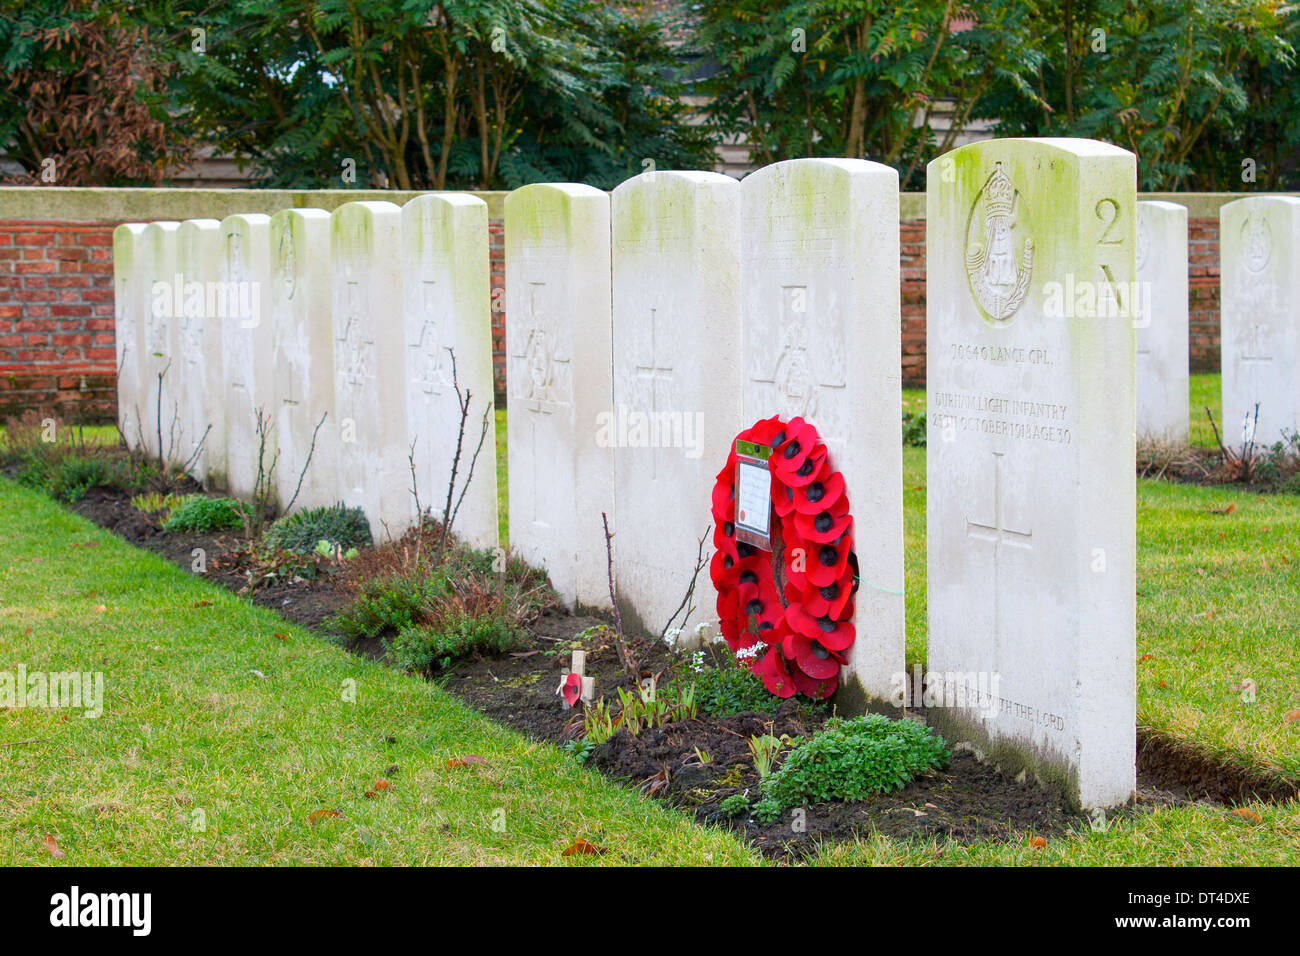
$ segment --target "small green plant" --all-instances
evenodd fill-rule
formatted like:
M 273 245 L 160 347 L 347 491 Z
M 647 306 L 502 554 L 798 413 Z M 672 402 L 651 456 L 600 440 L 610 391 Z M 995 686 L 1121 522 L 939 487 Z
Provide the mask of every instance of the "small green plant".
M 574 739 L 566 742 L 561 749 L 566 753 L 573 757 L 580 763 L 585 764 L 597 745 L 589 739 Z
M 614 735 L 619 726 L 606 700 L 602 697 L 584 709 L 584 731 L 585 739 L 594 747 L 604 742 Z
M 753 810 L 753 816 L 760 824 L 769 825 L 780 819 L 784 808 L 779 801 L 769 796 L 754 803 Z
M 712 761 L 711 755 L 706 751 L 701 750 L 698 746 L 694 748 L 695 755 L 700 765 L 705 766 L 709 765 Z
M 744 794 L 736 793 L 723 799 L 718 806 L 720 813 L 727 817 L 732 818 L 748 813 L 750 806 L 749 798 Z
M 175 532 L 207 533 L 236 528 L 242 526 L 241 503 L 232 498 L 208 497 L 201 495 L 192 495 L 186 497 L 171 513 L 163 525 L 164 531 Z
M 448 591 L 442 574 L 425 575 L 418 572 L 404 574 L 379 576 L 365 582 L 357 596 L 331 619 L 330 629 L 350 642 L 387 633 L 401 632 L 414 626 L 426 605 L 435 602 Z
M 877 714 L 849 719 L 832 718 L 817 734 L 795 746 L 779 767 L 763 781 L 763 792 L 783 808 L 830 800 L 858 801 L 874 794 L 900 789 L 919 773 L 946 766 L 949 756 L 945 741 L 929 728 L 909 719 L 894 720 Z
M 694 686 L 692 696 L 693 704 L 708 715 L 722 717 L 751 712 L 771 715 L 775 713 L 781 701 L 767 690 L 758 677 L 737 662 L 727 645 L 713 645 L 710 649 L 714 659 L 712 667 L 700 659 L 694 668 L 690 678 Z M 706 652 L 697 652 L 697 658 Z
M 341 503 L 336 505 L 296 511 L 279 519 L 267 528 L 262 538 L 268 547 L 305 554 L 320 549 L 321 542 L 325 543 L 325 554 L 371 546 L 372 540 L 368 521 L 360 508 L 348 507 Z
M 927 439 L 927 422 L 925 413 L 914 413 L 905 411 L 902 415 L 902 439 L 904 445 L 916 447 L 925 447 Z
M 783 749 L 790 745 L 791 741 L 790 736 L 782 734 L 779 738 L 769 733 L 764 735 L 757 735 L 749 738 L 748 744 L 756 771 L 761 781 L 767 778 L 773 770 L 776 760 Z
M 131 505 L 138 510 L 153 515 L 161 515 L 164 522 L 168 519 L 173 511 L 183 503 L 185 496 L 174 493 L 149 492 L 132 496 Z
M 461 612 L 454 612 L 443 616 L 436 624 L 413 625 L 403 628 L 392 642 L 391 651 L 396 664 L 409 672 L 430 675 L 448 668 L 457 660 L 476 654 L 500 654 L 515 646 L 519 633 L 496 615 L 472 615 Z

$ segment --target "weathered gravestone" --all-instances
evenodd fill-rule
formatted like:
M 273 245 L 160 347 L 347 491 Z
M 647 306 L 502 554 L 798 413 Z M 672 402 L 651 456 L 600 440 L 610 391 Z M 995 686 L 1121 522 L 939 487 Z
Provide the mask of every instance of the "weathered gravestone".
M 1269 447 L 1300 427 L 1300 199 L 1276 195 L 1243 198 L 1220 207 L 1222 387 L 1223 441 L 1231 447 L 1252 443 L 1257 451 Z
M 335 351 L 335 406 L 339 423 L 339 483 L 344 503 L 364 509 L 376 542 L 400 536 L 411 523 L 409 468 L 407 457 L 405 337 L 401 311 L 400 208 L 386 201 L 349 202 L 332 211 L 330 256 L 334 265 L 332 309 Z
M 1186 444 L 1189 436 L 1189 362 L 1187 207 L 1170 202 L 1152 201 L 1138 203 L 1138 224 L 1136 246 L 1137 273 L 1142 302 L 1151 312 L 1139 316 L 1137 340 L 1138 435 Z
M 257 490 L 274 497 L 273 475 L 269 473 L 276 460 L 275 410 L 273 406 L 273 373 L 274 349 L 272 324 L 264 315 L 269 296 L 270 272 L 269 217 L 263 214 L 235 214 L 221 221 L 222 249 L 219 272 L 220 290 L 218 320 L 221 324 L 223 348 L 223 405 L 226 417 L 227 479 L 232 495 L 251 500 Z
M 974 740 L 1004 769 L 1020 766 L 1063 789 L 1070 800 L 1088 808 L 1108 808 L 1128 801 L 1135 787 L 1135 328 L 1130 309 L 1135 280 L 1135 156 L 1117 147 L 1080 139 L 1008 139 L 968 145 L 930 163 L 927 182 L 928 600 L 928 716 L 952 741 Z
M 480 199 L 463 193 L 427 194 L 409 201 L 402 209 L 401 258 L 403 274 L 408 445 L 415 467 L 420 508 L 443 518 L 454 464 L 456 472 L 450 511 L 455 517 L 453 532 L 477 548 L 496 548 L 498 540 L 494 404 L 487 205 Z M 468 394 L 469 404 L 461 438 L 461 402 Z M 412 520 L 418 518 L 411 496 Z
M 144 285 L 142 274 L 142 246 L 145 223 L 125 223 L 115 228 L 113 235 L 114 299 L 117 382 L 117 424 L 128 447 L 134 450 L 140 446 L 143 430 L 140 420 L 143 410 L 140 347 L 143 316 L 150 303 L 149 291 Z
M 273 267 L 270 282 L 270 312 L 274 350 L 273 403 L 276 413 L 276 435 L 280 455 L 276 472 L 278 507 L 286 510 L 292 500 L 295 509 L 328 506 L 340 500 L 337 482 L 338 452 L 338 424 L 334 409 L 334 344 L 331 311 L 330 214 L 320 209 L 288 209 L 277 213 L 270 218 L 270 249 Z
M 610 199 L 607 193 L 589 186 L 570 184 L 536 184 L 512 191 L 505 199 L 506 326 L 508 410 L 508 482 L 511 548 L 532 564 L 545 567 L 556 590 L 568 605 L 609 606 L 602 511 L 613 517 L 613 447 L 600 436 L 599 423 L 611 413 Z
M 148 304 L 143 315 L 142 340 L 139 356 L 142 407 L 140 411 L 142 444 L 152 458 L 174 463 L 177 455 L 178 407 L 176 385 L 179 371 L 174 352 L 178 317 L 175 313 L 176 294 L 175 289 L 178 221 L 156 221 L 146 225 L 142 237 L 141 262 L 143 285 L 148 295 Z
M 860 578 L 854 616 L 856 639 L 839 686 L 859 705 L 891 698 L 897 676 L 905 671 L 903 577 L 899 211 L 897 174 L 892 168 L 866 161 L 803 159 L 771 165 L 743 179 L 744 422 L 749 423 L 779 413 L 785 421 L 797 415 L 815 426 L 846 482 Z
M 180 409 L 181 456 L 191 463 L 190 472 L 207 487 L 220 490 L 226 488 L 226 415 L 222 366 L 223 351 L 222 330 L 217 300 L 221 252 L 221 223 L 214 219 L 184 220 L 177 232 L 177 268 L 183 283 L 183 299 L 177 334 L 180 373 L 177 380 Z
M 613 360 L 614 410 L 608 433 L 615 446 L 615 499 L 618 505 L 614 557 L 619 596 L 625 615 L 657 636 L 682 602 L 701 551 L 699 541 L 710 528 L 709 509 L 716 473 L 726 460 L 734 437 L 745 426 L 742 409 L 740 246 L 740 183 L 724 175 L 702 172 L 648 172 L 624 182 L 613 193 Z M 701 572 L 694 591 L 694 614 L 675 622 L 689 634 L 697 623 L 716 621 L 715 596 L 707 570 Z M 713 551 L 710 537 L 704 540 L 703 558 L 707 561 Z

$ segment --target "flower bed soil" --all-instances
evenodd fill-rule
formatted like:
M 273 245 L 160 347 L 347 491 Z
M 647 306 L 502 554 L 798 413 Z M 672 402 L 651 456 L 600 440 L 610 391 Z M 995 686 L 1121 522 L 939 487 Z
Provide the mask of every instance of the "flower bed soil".
M 722 718 L 703 716 L 632 735 L 623 729 L 591 751 L 588 766 L 693 814 L 699 821 L 735 828 L 763 852 L 774 857 L 800 856 L 822 841 L 870 837 L 873 832 L 900 839 L 1027 841 L 1038 835 L 1050 839 L 1088 826 L 1088 818 L 1065 807 L 1055 794 L 981 761 L 969 749 L 955 748 L 949 767 L 916 779 L 902 790 L 857 803 L 826 803 L 806 807 L 801 830 L 792 815 L 764 824 L 747 815 L 729 819 L 720 809 L 721 802 L 737 792 L 758 799 L 758 781 L 747 743 L 749 736 L 767 733 L 805 738 L 825 722 L 829 710 L 785 700 L 772 716 L 751 713 Z M 465 660 L 438 678 L 446 690 L 492 719 L 539 739 L 561 745 L 582 735 L 581 711 L 565 710 L 556 692 L 576 636 L 585 632 L 586 673 L 596 679 L 597 693 L 613 700 L 617 686 L 631 688 L 607 633 L 592 630 L 609 619 L 587 614 L 546 613 L 516 649 L 502 656 Z M 300 581 L 251 581 L 243 540 L 233 534 L 179 534 L 163 532 L 157 518 L 134 509 L 126 492 L 94 487 L 72 509 L 97 524 L 190 570 L 195 547 L 205 549 L 208 578 L 293 621 L 324 634 L 324 623 L 353 596 L 339 580 L 327 575 Z M 1297 792 L 1293 786 L 1270 784 L 1251 772 L 1199 762 L 1147 736 L 1140 741 L 1138 801 L 1122 815 L 1196 801 L 1233 802 L 1251 798 L 1282 799 Z M 664 643 L 638 638 L 632 642 L 643 677 L 666 672 L 675 664 Z M 352 650 L 383 659 L 383 640 L 375 639 Z

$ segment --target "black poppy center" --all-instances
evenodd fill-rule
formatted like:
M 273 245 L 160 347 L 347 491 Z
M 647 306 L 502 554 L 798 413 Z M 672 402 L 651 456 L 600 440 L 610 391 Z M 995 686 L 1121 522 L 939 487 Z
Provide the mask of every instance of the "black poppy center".
M 829 567 L 835 565 L 837 561 L 837 553 L 835 547 L 831 545 L 823 545 L 819 551 L 819 559 L 822 564 Z
M 825 486 L 820 482 L 814 482 L 808 486 L 806 496 L 809 501 L 815 503 L 821 500 L 825 494 Z
M 832 583 L 819 589 L 822 598 L 828 601 L 834 600 L 838 596 L 839 588 L 837 582 Z
M 814 526 L 818 532 L 824 532 L 830 529 L 833 524 L 833 518 L 827 511 L 823 511 L 814 518 Z
M 819 659 L 825 660 L 830 656 L 830 652 L 822 645 L 818 641 L 814 640 L 810 642 L 810 649 L 813 655 Z
M 785 449 L 784 454 L 785 459 L 789 460 L 799 454 L 800 450 L 800 443 L 796 441 L 792 441 Z
M 824 616 L 817 619 L 818 627 L 825 633 L 830 633 L 835 630 L 837 622 L 832 619 L 828 616 Z
M 811 474 L 814 468 L 814 464 L 811 458 L 805 460 L 796 473 L 799 477 L 806 477 Z
M 762 613 L 762 603 L 757 599 L 751 599 L 746 606 L 746 615 L 757 615 Z

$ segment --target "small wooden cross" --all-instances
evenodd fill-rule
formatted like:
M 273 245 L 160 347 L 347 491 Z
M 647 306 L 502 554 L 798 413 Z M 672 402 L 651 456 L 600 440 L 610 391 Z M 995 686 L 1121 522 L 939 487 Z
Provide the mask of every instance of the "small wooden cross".
M 575 650 L 572 654 L 570 672 L 563 674 L 555 692 L 561 698 L 563 709 L 572 709 L 578 699 L 585 705 L 589 705 L 594 701 L 595 691 L 595 678 L 585 676 L 585 650 Z M 566 688 L 570 690 L 566 696 Z M 573 696 L 576 689 L 577 695 Z

